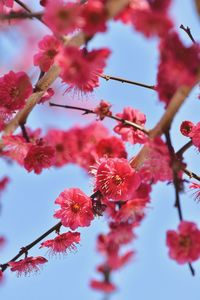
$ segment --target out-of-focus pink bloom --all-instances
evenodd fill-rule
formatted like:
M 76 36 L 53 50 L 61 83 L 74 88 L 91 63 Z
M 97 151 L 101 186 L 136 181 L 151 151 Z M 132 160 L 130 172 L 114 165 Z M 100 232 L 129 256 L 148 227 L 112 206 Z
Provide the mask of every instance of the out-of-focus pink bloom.
M 6 176 L 4 176 L 0 181 L 0 193 L 5 190 L 7 186 L 10 181 L 10 179 Z
M 107 14 L 104 1 L 98 0 L 90 0 L 86 2 L 86 3 L 82 8 L 81 12 L 81 16 L 83 20 L 83 25 L 82 23 L 81 27 L 86 34 L 91 35 L 92 35 L 96 33 L 97 32 L 105 32 L 106 30 L 106 24 Z
M 51 66 L 54 62 L 56 57 L 59 52 L 61 45 L 60 41 L 55 37 L 54 36 L 46 35 L 39 43 L 38 45 L 40 50 L 39 53 L 35 54 L 34 57 L 34 64 L 35 66 L 39 66 L 42 71 L 44 72 L 48 71 Z
M 157 138 L 153 141 L 150 142 L 145 146 L 148 147 L 148 155 L 143 165 L 140 170 L 140 175 L 144 182 L 150 183 L 154 182 L 155 183 L 158 181 L 169 181 L 173 179 L 172 169 L 170 163 L 171 165 L 171 160 L 168 148 L 166 144 L 160 139 L 162 138 Z
M 24 159 L 26 156 L 30 147 L 30 144 L 26 142 L 24 138 L 22 136 L 18 135 L 9 135 L 7 136 L 3 136 L 2 138 L 4 145 L 5 146 L 2 154 L 16 161 L 21 165 L 24 165 Z
M 199 259 L 200 255 L 200 231 L 197 227 L 195 223 L 191 222 L 182 221 L 179 225 L 178 227 L 178 231 L 170 230 L 167 231 L 166 241 L 167 245 L 169 248 L 169 254 L 170 258 L 176 260 L 179 264 L 190 263 Z
M 62 0 L 48 0 L 45 4 L 45 9 L 44 13 L 43 20 L 49 27 L 52 31 L 58 35 L 64 35 L 74 31 L 76 29 L 81 25 L 80 11 L 81 7 L 78 3 L 70 2 L 66 3 Z
M 29 97 L 32 92 L 32 86 L 30 81 L 29 78 L 26 73 L 22 72 L 15 73 L 11 70 L 9 73 L 0 78 L 0 107 L 2 107 L 7 109 L 11 112 L 15 112 L 14 111 L 22 108 L 25 104 L 26 99 Z
M 112 105 L 108 102 L 103 100 L 102 99 L 100 103 L 94 110 L 95 114 L 96 113 L 100 120 L 103 120 L 106 116 L 110 116 L 112 115 L 112 111 L 111 113 L 110 109 Z
M 135 252 L 133 251 L 127 251 L 125 254 L 121 255 L 119 255 L 108 257 L 107 263 L 110 269 L 113 270 L 117 270 L 123 267 L 128 263 L 129 263 L 134 256 Z
M 2 13 L 4 8 L 5 7 L 12 8 L 14 4 L 14 0 L 0 0 L 0 13 Z
M 36 174 L 40 174 L 44 168 L 48 168 L 52 166 L 54 164 L 55 158 L 55 151 L 53 148 L 53 147 L 46 145 L 34 145 L 32 144 L 29 149 L 25 158 L 24 159 L 24 166 L 28 172 L 34 171 Z
M 28 257 L 24 259 L 20 260 L 16 262 L 10 261 L 9 264 L 10 268 L 11 266 L 11 271 L 13 272 L 17 272 L 17 276 L 26 275 L 27 275 L 32 272 L 37 272 L 41 269 L 40 268 L 39 266 L 47 262 L 48 260 L 43 257 L 39 256 L 37 257 Z
M 126 159 L 112 158 L 108 158 L 110 159 L 103 160 L 99 165 L 96 171 L 95 178 L 96 179 L 95 184 L 95 189 L 100 191 L 104 197 L 107 197 L 116 201 L 121 200 L 127 200 L 131 198 L 133 193 L 139 186 L 141 182 L 139 175 L 135 171 L 129 164 Z
M 61 219 L 62 225 L 68 227 L 69 227 L 73 230 L 80 226 L 82 227 L 89 226 L 94 217 L 92 209 L 92 205 L 91 198 L 84 194 L 80 189 L 76 188 L 70 188 L 72 189 L 67 189 L 62 192 L 54 202 L 62 207 L 59 210 L 55 212 L 54 217 Z
M 115 126 L 114 131 L 119 134 L 120 134 L 123 140 L 129 142 L 133 144 L 139 143 L 142 144 L 146 142 L 147 138 L 145 133 L 140 130 L 135 128 L 132 126 L 127 125 L 122 122 L 118 121 L 118 125 Z M 145 125 L 146 119 L 145 115 L 139 111 L 130 107 L 125 107 L 123 111 L 123 113 L 120 113 L 116 114 L 116 116 L 128 121 L 130 121 L 139 125 L 143 127 Z
M 199 152 L 200 150 L 200 122 L 197 123 L 197 124 L 193 126 L 191 132 L 190 132 L 189 136 L 192 140 L 193 145 L 198 148 Z
M 200 49 L 199 45 L 193 45 L 189 47 L 184 46 L 180 40 L 178 35 L 175 31 L 168 34 L 161 40 L 159 48 L 160 50 L 160 62 L 158 70 L 157 79 L 157 89 L 160 100 L 165 102 L 168 105 L 172 97 L 178 88 L 183 85 L 191 86 L 196 82 L 200 63 Z
M 56 238 L 49 240 L 46 241 L 41 244 L 40 248 L 46 247 L 49 248 L 51 253 L 54 254 L 64 253 L 65 254 L 69 251 L 74 251 L 77 249 L 76 244 L 79 244 L 80 242 L 80 233 L 78 232 L 70 232 L 69 230 L 69 232 L 57 235 Z
M 106 65 L 106 60 L 110 54 L 110 50 L 106 48 L 101 49 L 97 50 L 93 50 L 89 52 L 85 49 L 81 49 L 74 47 L 65 47 L 63 51 L 60 54 L 57 59 L 61 69 L 61 72 L 60 76 L 65 83 L 69 84 L 69 89 L 76 88 L 84 92 L 92 92 L 94 88 L 99 85 L 99 77 L 98 75 L 102 73 L 103 69 Z
M 145 211 L 146 203 L 147 205 L 146 199 L 134 199 L 128 201 L 124 204 L 122 206 L 117 214 L 116 219 L 121 222 L 125 222 L 138 223 L 144 218 L 145 214 L 144 209 Z
M 115 291 L 116 290 L 116 286 L 113 284 L 109 282 L 104 281 L 92 280 L 90 282 L 90 287 L 96 290 L 98 290 L 105 293 L 111 293 Z
M 97 144 L 95 148 L 95 150 L 98 156 L 98 158 L 106 157 L 107 158 L 115 158 L 113 157 L 120 158 L 127 158 L 127 153 L 125 149 L 125 147 L 122 141 L 118 138 L 114 136 L 106 138 L 104 138 L 100 140 Z

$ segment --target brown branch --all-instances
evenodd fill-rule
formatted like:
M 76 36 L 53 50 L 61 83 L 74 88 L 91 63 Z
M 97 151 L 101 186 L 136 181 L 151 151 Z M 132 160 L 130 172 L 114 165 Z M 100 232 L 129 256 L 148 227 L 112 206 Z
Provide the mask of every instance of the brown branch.
M 1 270 L 4 271 L 9 267 L 9 262 L 11 261 L 15 261 L 22 256 L 24 255 L 22 254 L 27 254 L 28 251 L 40 242 L 49 235 L 55 231 L 55 232 L 59 232 L 60 228 L 63 225 L 61 224 L 63 223 L 59 222 L 56 224 L 41 235 L 32 242 L 26 246 L 21 248 L 17 254 L 10 260 L 7 263 L 1 264 L 0 265 Z M 92 201 L 93 201 L 101 195 L 100 191 L 95 191 L 90 197 Z
M 200 176 L 199 176 L 193 172 L 185 168 L 182 168 L 182 171 L 190 177 L 188 178 L 193 178 L 199 181 L 200 181 Z
M 192 142 L 193 141 L 190 141 L 188 142 L 184 145 L 176 152 L 176 156 L 182 157 L 185 151 L 186 151 L 193 145 Z
M 145 88 L 153 90 L 155 90 L 155 86 L 151 85 L 146 85 L 146 84 L 133 81 L 119 77 L 110 76 L 110 75 L 101 74 L 100 76 L 99 74 L 99 76 L 107 81 L 111 80 L 118 81 L 122 83 L 127 83 L 133 85 L 139 86 Z
M 19 0 L 14 0 L 15 2 L 25 10 L 30 13 L 31 13 L 31 9 L 25 4 L 21 1 Z
M 189 37 L 193 43 L 197 43 L 196 42 L 193 36 L 189 27 L 188 26 L 186 27 L 182 24 L 181 23 L 180 27 L 182 30 L 186 32 L 186 33 Z
M 128 126 L 132 126 L 132 127 L 141 131 L 148 135 L 148 130 L 141 126 L 136 123 L 132 122 L 128 120 L 126 120 L 117 116 L 110 115 L 106 115 L 105 117 L 116 120 L 117 121 L 121 122 L 126 125 Z M 85 108 L 78 107 L 69 105 L 65 105 L 57 104 L 50 102 L 49 105 L 51 106 L 58 107 L 62 108 L 71 109 L 82 111 L 85 113 L 83 114 L 95 114 L 96 116 L 96 112 L 93 110 Z
M 31 142 L 30 141 L 28 134 L 26 129 L 25 124 L 21 124 L 20 126 L 22 131 L 22 134 L 27 143 Z
M 41 12 L 30 13 L 24 12 L 11 12 L 8 14 L 0 14 L 0 20 L 4 20 L 19 19 L 25 19 L 30 18 L 28 19 L 37 18 L 39 20 L 41 20 L 42 14 Z

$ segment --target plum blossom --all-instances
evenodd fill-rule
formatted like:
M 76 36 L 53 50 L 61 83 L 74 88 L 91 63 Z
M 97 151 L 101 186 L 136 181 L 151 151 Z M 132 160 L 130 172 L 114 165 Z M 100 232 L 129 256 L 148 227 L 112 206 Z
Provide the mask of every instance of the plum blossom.
M 24 259 L 17 261 L 16 262 L 12 261 L 9 262 L 10 270 L 13 272 L 17 272 L 17 276 L 25 275 L 25 276 L 32 272 L 38 272 L 40 269 L 40 265 L 41 265 L 47 262 L 48 260 L 43 257 L 39 256 L 37 257 L 27 257 Z
M 55 212 L 54 217 L 57 218 L 61 219 L 62 225 L 68 227 L 73 230 L 80 226 L 82 227 L 89 226 L 94 217 L 92 209 L 92 205 L 91 198 L 84 194 L 80 189 L 76 188 L 73 188 L 69 189 L 65 189 L 58 197 L 54 202 L 62 207 L 59 210 Z
M 200 231 L 197 227 L 195 223 L 186 221 L 182 221 L 179 225 L 177 231 L 172 230 L 168 230 L 167 233 L 166 239 L 166 243 L 169 249 L 169 254 L 170 258 L 176 260 L 179 264 L 190 263 L 200 258 Z

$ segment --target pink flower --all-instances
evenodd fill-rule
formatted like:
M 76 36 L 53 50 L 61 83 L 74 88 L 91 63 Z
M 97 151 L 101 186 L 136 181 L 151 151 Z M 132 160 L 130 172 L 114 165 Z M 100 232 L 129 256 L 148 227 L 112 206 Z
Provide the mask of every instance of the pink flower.
M 0 193 L 5 190 L 7 186 L 10 181 L 10 179 L 6 176 L 4 176 L 0 181 Z
M 138 129 L 136 129 L 132 126 L 126 125 L 122 123 L 124 122 L 118 122 L 118 125 L 115 126 L 114 131 L 122 136 L 122 140 L 129 142 L 133 144 L 139 143 L 141 144 L 145 143 L 147 139 L 145 133 Z M 125 107 L 122 114 L 120 113 L 116 114 L 116 116 L 121 118 L 135 123 L 139 125 L 144 126 L 146 121 L 146 118 L 144 114 L 137 110 L 130 107 Z
M 124 203 L 118 212 L 116 218 L 118 221 L 123 222 L 140 223 L 142 219 L 143 219 L 145 215 L 144 211 L 147 203 L 145 199 L 135 199 L 127 201 L 125 204 Z
M 0 250 L 3 246 L 4 248 L 4 246 L 6 242 L 6 241 L 5 237 L 1 236 L 0 237 Z
M 37 257 L 28 257 L 24 259 L 20 260 L 16 262 L 12 261 L 9 262 L 9 266 L 11 267 L 11 271 L 16 272 L 17 272 L 17 276 L 26 275 L 27 275 L 32 272 L 37 272 L 41 269 L 39 269 L 39 265 L 46 263 L 48 260 L 43 257 L 39 256 Z
M 91 280 L 90 283 L 90 287 L 96 290 L 98 290 L 102 292 L 109 293 L 111 293 L 115 291 L 116 290 L 116 286 L 113 284 L 109 282 L 103 281 Z
M 192 130 L 194 126 L 194 124 L 190 121 L 183 121 L 180 127 L 180 130 L 183 135 L 187 137 L 189 137 Z
M 194 193 L 193 193 L 195 197 L 195 198 L 199 203 L 200 199 L 200 184 L 196 183 L 193 182 L 189 187 L 190 189 L 194 190 Z
M 193 145 L 198 148 L 199 152 L 200 150 L 200 122 L 197 123 L 197 124 L 193 126 L 191 132 L 190 132 L 189 136 L 192 140 Z
M 85 33 L 89 34 L 87 35 L 92 35 L 96 33 L 97 32 L 105 32 L 106 30 L 106 24 L 107 14 L 106 10 L 105 5 L 101 0 L 90 0 L 86 2 L 86 3 L 83 7 L 81 12 L 81 16 L 83 19 L 83 23 L 81 27 Z
M 129 263 L 134 256 L 135 252 L 133 251 L 127 251 L 125 254 L 121 255 L 119 255 L 108 257 L 108 259 L 107 263 L 110 269 L 113 270 L 117 270 L 123 267 L 128 263 Z
M 76 232 L 70 232 L 69 230 L 69 232 L 57 235 L 57 237 L 53 239 L 49 240 L 46 241 L 41 244 L 40 248 L 46 247 L 50 248 L 51 253 L 53 254 L 66 253 L 69 251 L 74 251 L 78 248 L 76 248 L 76 244 L 79 244 L 80 240 L 80 233 Z
M 24 159 L 26 156 L 30 147 L 30 143 L 27 143 L 24 138 L 20 135 L 9 135 L 7 136 L 3 136 L 2 139 L 5 146 L 3 153 L 3 155 L 4 155 L 12 159 L 13 160 L 17 161 L 20 165 L 24 165 Z
M 106 157 L 107 158 L 112 158 L 116 157 L 121 158 L 127 158 L 127 153 L 125 149 L 125 147 L 122 141 L 118 138 L 114 136 L 110 137 L 101 139 L 97 144 L 95 148 L 95 150 L 98 156 L 98 158 Z
M 29 97 L 32 92 L 32 86 L 30 82 L 29 77 L 23 72 L 13 73 L 15 72 L 11 71 L 9 73 L 0 78 L 0 106 L 5 108 L 9 110 L 10 112 L 14 112 L 14 111 L 22 108 L 25 104 L 26 99 Z
M 108 102 L 103 100 L 102 99 L 100 103 L 94 110 L 94 111 L 99 118 L 101 120 L 102 120 L 107 116 L 111 116 L 112 114 L 111 110 L 110 112 L 111 104 Z
M 3 12 L 4 5 L 5 6 L 9 8 L 12 8 L 14 4 L 14 0 L 0 0 L 0 13 L 4 13 Z
M 53 147 L 45 145 L 33 145 L 33 143 L 27 153 L 26 157 L 24 159 L 24 166 L 28 172 L 34 171 L 36 174 L 40 174 L 42 171 L 42 169 L 51 167 L 53 165 L 55 158 L 55 151 L 53 148 Z
M 101 49 L 97 50 L 93 50 L 89 52 L 85 49 L 81 49 L 74 47 L 65 47 L 58 57 L 58 63 L 61 69 L 61 74 L 60 76 L 64 82 L 70 85 L 69 89 L 76 88 L 84 92 L 92 92 L 94 88 L 99 85 L 99 79 L 98 74 L 101 74 L 106 64 L 106 60 L 110 54 L 110 50 L 106 48 Z
M 81 8 L 79 4 L 71 2 L 66 3 L 62 0 L 53 1 L 55 0 L 49 0 L 45 5 L 45 9 L 44 13 L 43 20 L 55 34 L 60 35 L 64 35 L 72 32 L 80 26 L 81 19 L 79 18 Z
M 108 158 L 110 159 L 104 160 L 100 163 L 96 172 L 95 178 L 96 180 L 95 185 L 95 189 L 100 191 L 104 197 L 107 197 L 116 201 L 121 200 L 127 200 L 131 198 L 134 191 L 139 187 L 140 183 L 140 178 L 133 168 L 131 167 L 126 159 L 112 158 Z
M 153 141 L 149 142 L 146 146 L 148 150 L 148 155 L 143 165 L 140 170 L 140 175 L 144 182 L 151 183 L 155 183 L 158 181 L 168 181 L 172 180 L 173 177 L 171 165 L 171 160 L 168 148 L 166 144 L 160 139 L 162 138 L 157 138 Z
M 128 5 L 125 8 L 125 9 L 120 12 L 121 13 L 114 18 L 117 20 L 121 20 L 123 23 L 128 24 L 126 23 L 131 23 L 132 13 L 135 11 L 133 10 L 137 10 L 141 9 L 142 10 L 149 9 L 149 5 L 147 1 L 145 0 L 130 0 Z
M 174 80 L 174 86 L 178 86 L 184 85 L 191 86 L 196 82 L 198 73 L 198 67 L 200 64 L 200 49 L 198 45 L 193 45 L 189 47 L 184 46 L 179 38 L 178 34 L 175 32 L 171 32 L 162 39 L 159 46 L 160 52 L 160 61 L 158 73 L 158 77 L 160 72 L 164 72 L 168 78 L 169 76 L 172 83 Z M 162 84 L 162 82 L 159 83 Z M 158 87 L 159 89 L 159 84 Z
M 200 256 L 200 231 L 197 227 L 195 223 L 191 222 L 182 221 L 179 225 L 178 227 L 178 231 L 171 230 L 167 231 L 166 241 L 167 245 L 169 248 L 169 254 L 170 258 L 176 260 L 179 264 L 190 263 L 197 260 Z
M 69 227 L 73 230 L 80 226 L 83 227 L 89 226 L 94 217 L 92 209 L 92 205 L 91 198 L 84 194 L 80 189 L 76 188 L 70 188 L 72 189 L 67 189 L 63 191 L 55 201 L 55 203 L 60 205 L 61 209 L 57 211 L 54 215 L 54 217 L 61 219 L 62 225 L 68 227 Z
M 34 64 L 35 66 L 39 66 L 42 71 L 44 72 L 48 71 L 51 66 L 52 66 L 59 51 L 61 46 L 60 42 L 56 37 L 48 35 L 46 35 L 39 43 L 39 49 L 42 50 L 38 53 L 34 55 Z

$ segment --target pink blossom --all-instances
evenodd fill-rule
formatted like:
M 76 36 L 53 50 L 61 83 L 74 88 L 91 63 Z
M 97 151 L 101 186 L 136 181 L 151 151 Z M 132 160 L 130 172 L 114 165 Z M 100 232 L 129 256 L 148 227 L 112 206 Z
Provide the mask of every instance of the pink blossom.
M 34 171 L 36 174 L 40 174 L 44 168 L 48 168 L 52 166 L 54 162 L 55 158 L 55 151 L 51 146 L 43 145 L 34 145 L 32 144 L 29 149 L 25 158 L 24 159 L 24 166 L 28 172 Z
M 171 165 L 171 160 L 168 148 L 166 144 L 160 139 L 162 138 L 157 138 L 153 141 L 149 142 L 146 146 L 148 150 L 148 155 L 142 166 L 140 170 L 140 175 L 144 182 L 148 183 L 152 182 L 156 183 L 158 181 L 169 181 L 173 179 L 173 177 Z
M 107 116 L 111 116 L 112 114 L 111 110 L 110 112 L 111 104 L 108 102 L 103 100 L 102 99 L 100 103 L 94 110 L 94 111 L 99 118 L 101 120 L 102 120 Z
M 144 211 L 147 203 L 145 199 L 134 199 L 128 201 L 124 204 L 122 206 L 117 214 L 116 219 L 120 221 L 121 222 L 128 222 L 126 221 L 133 223 L 140 223 L 142 219 L 143 219 L 145 215 Z
M 183 135 L 187 137 L 189 137 L 192 130 L 194 126 L 194 124 L 190 121 L 183 121 L 180 127 L 180 130 Z
M 81 27 L 85 33 L 86 32 L 88 35 L 92 35 L 98 32 L 105 32 L 106 30 L 106 24 L 107 14 L 105 6 L 105 3 L 100 0 L 90 0 L 86 2 L 81 11 L 81 16 L 83 19 L 83 23 Z
M 111 137 L 103 138 L 96 144 L 95 150 L 98 156 L 98 158 L 106 157 L 107 158 L 112 158 L 116 157 L 121 158 L 127 158 L 127 153 L 124 145 L 122 141 L 118 138 L 114 136 Z
M 7 7 L 9 8 L 12 8 L 14 4 L 14 0 L 0 0 L 0 13 L 2 13 L 5 5 Z
M 49 27 L 52 31 L 58 35 L 64 35 L 74 31 L 76 28 L 80 26 L 80 24 L 81 20 L 79 16 L 81 8 L 79 4 L 71 2 L 66 3 L 62 0 L 56 0 L 58 1 L 50 0 L 45 5 L 45 9 L 44 13 L 43 20 Z
M 72 189 L 67 189 L 62 192 L 55 201 L 55 203 L 60 205 L 61 209 L 55 212 L 54 217 L 61 219 L 62 225 L 68 227 L 69 227 L 73 230 L 80 226 L 82 227 L 89 226 L 94 217 L 92 209 L 92 205 L 91 198 L 84 194 L 80 189 L 76 188 L 70 188 Z
M 30 147 L 30 144 L 26 142 L 24 138 L 20 135 L 9 135 L 7 136 L 3 136 L 2 139 L 5 146 L 4 150 L 3 151 L 3 155 L 12 159 L 13 160 L 17 161 L 20 165 L 24 165 L 24 159 L 26 156 Z
M 12 112 L 19 109 L 23 108 L 25 104 L 26 99 L 29 97 L 32 92 L 32 86 L 30 81 L 29 78 L 26 73 L 22 72 L 15 73 L 11 70 L 9 73 L 0 78 L 0 106 L 5 108 Z
M 77 249 L 75 245 L 80 243 L 80 233 L 76 232 L 70 232 L 69 230 L 69 232 L 57 235 L 56 238 L 49 240 L 46 241 L 41 244 L 40 248 L 46 247 L 50 248 L 51 253 L 53 254 L 66 253 L 69 251 L 74 251 Z
M 176 260 L 179 264 L 190 263 L 199 259 L 200 255 L 200 231 L 197 227 L 195 223 L 191 222 L 182 221 L 179 225 L 178 227 L 178 231 L 170 230 L 167 231 L 166 241 L 167 245 L 169 248 L 169 254 L 170 258 Z
M 108 158 L 110 159 L 104 160 L 100 163 L 96 172 L 95 178 L 96 180 L 95 185 L 95 189 L 100 191 L 104 197 L 110 198 L 116 201 L 119 200 L 127 200 L 131 198 L 133 192 L 139 187 L 140 183 L 140 178 L 133 168 L 131 167 L 126 159 L 112 158 Z
M 55 37 L 54 36 L 46 35 L 39 43 L 38 45 L 40 50 L 40 52 L 34 55 L 34 64 L 35 66 L 39 66 L 42 71 L 45 72 L 49 70 L 49 69 L 53 64 L 55 60 L 56 56 L 59 52 L 61 45 L 60 41 Z
M 190 132 L 189 136 L 192 140 L 193 145 L 198 148 L 199 152 L 200 150 L 200 122 L 197 123 L 197 124 L 193 126 L 191 132 Z
M 90 287 L 96 290 L 98 290 L 102 292 L 109 293 L 111 293 L 115 291 L 116 290 L 116 286 L 113 284 L 109 282 L 104 281 L 92 280 L 90 282 Z
M 158 77 L 160 72 L 165 72 L 166 76 L 169 77 L 172 82 L 174 81 L 174 85 L 180 86 L 183 85 L 191 86 L 196 82 L 198 73 L 198 67 L 200 64 L 200 49 L 198 45 L 193 45 L 188 47 L 184 46 L 179 38 L 178 34 L 176 32 L 172 32 L 167 35 L 161 40 L 159 48 L 160 52 L 160 61 L 158 73 Z
M 132 126 L 127 125 L 120 121 L 119 120 L 118 125 L 115 126 L 114 131 L 119 134 L 120 134 L 123 140 L 129 142 L 133 144 L 139 143 L 141 144 L 145 143 L 147 139 L 145 133 L 140 130 L 135 128 Z M 123 113 L 119 113 L 115 115 L 125 120 L 133 122 L 143 127 L 145 125 L 146 119 L 145 115 L 139 111 L 130 107 L 125 107 L 123 111 Z
M 133 251 L 127 251 L 125 254 L 121 255 L 119 255 L 108 257 L 107 263 L 110 269 L 113 270 L 117 270 L 123 267 L 128 263 L 129 263 L 134 256 L 135 252 Z
M 65 83 L 69 84 L 69 89 L 76 88 L 84 92 L 92 92 L 94 88 L 99 85 L 99 79 L 98 74 L 101 74 L 106 64 L 106 60 L 110 54 L 110 50 L 106 48 L 101 49 L 97 50 L 93 50 L 89 52 L 85 49 L 80 49 L 72 46 L 70 47 L 65 47 L 58 57 L 58 63 L 61 68 L 61 74 L 60 76 Z
M 195 198 L 199 203 L 200 199 L 200 184 L 196 183 L 193 182 L 189 187 L 190 189 L 194 190 L 194 193 L 193 193 L 195 197 Z
M 43 257 L 39 256 L 37 257 L 27 257 L 24 259 L 20 260 L 16 262 L 12 261 L 9 262 L 9 266 L 12 268 L 10 270 L 13 272 L 17 272 L 17 276 L 26 275 L 27 275 L 32 272 L 37 272 L 40 270 L 39 265 L 46 263 L 48 260 Z

